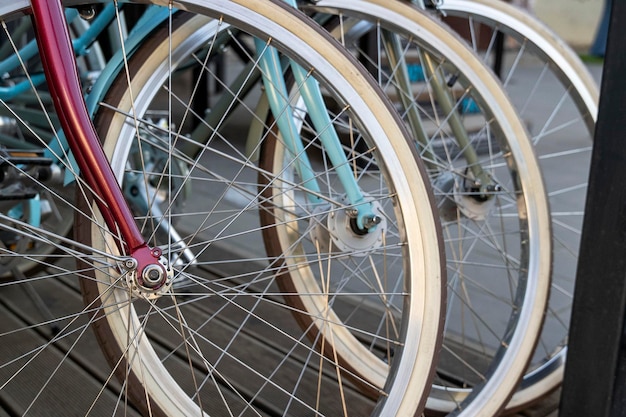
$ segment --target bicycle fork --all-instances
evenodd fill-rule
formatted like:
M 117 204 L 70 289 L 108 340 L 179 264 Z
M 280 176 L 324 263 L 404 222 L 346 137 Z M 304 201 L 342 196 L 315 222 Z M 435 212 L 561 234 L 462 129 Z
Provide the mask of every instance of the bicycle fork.
M 157 289 L 171 284 L 173 272 L 162 255 L 160 248 L 151 248 L 143 238 L 105 155 L 83 99 L 72 45 L 64 17 L 63 9 L 60 1 L 40 0 L 31 0 L 35 30 L 45 74 L 56 111 L 72 152 L 87 184 L 96 196 L 95 201 L 110 231 L 119 234 L 120 238 L 115 240 L 118 249 L 123 256 L 118 258 L 126 270 L 133 272 L 138 285 L 152 289 Z
M 298 64 L 290 60 L 290 66 L 306 107 L 307 113 L 316 129 L 321 143 L 336 170 L 340 181 L 346 193 L 346 199 L 349 206 L 350 216 L 356 220 L 357 233 L 367 233 L 374 230 L 381 219 L 373 211 L 373 207 L 366 199 L 355 179 L 341 145 L 340 139 L 332 125 L 326 109 L 319 86 Z M 277 51 L 259 39 L 255 39 L 256 50 L 259 55 L 263 81 L 270 106 L 286 146 L 291 154 L 296 157 L 296 168 L 303 181 L 303 188 L 307 190 L 308 200 L 314 204 L 321 203 L 316 195 L 319 195 L 319 186 L 303 145 L 301 137 L 295 124 L 296 117 L 288 101 L 289 95 L 283 78 L 281 62 Z

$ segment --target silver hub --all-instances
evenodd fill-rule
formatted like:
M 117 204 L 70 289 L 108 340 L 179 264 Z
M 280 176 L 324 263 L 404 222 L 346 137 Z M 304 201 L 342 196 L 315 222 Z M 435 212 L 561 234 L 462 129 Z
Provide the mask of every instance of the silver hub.
M 472 191 L 461 177 L 448 172 L 444 172 L 437 177 L 433 182 L 433 188 L 440 216 L 442 220 L 447 222 L 454 221 L 458 221 L 460 215 L 475 221 L 484 221 L 492 210 L 495 204 L 496 198 L 481 199 L 477 198 L 477 192 Z
M 375 227 L 367 233 L 356 233 L 353 224 L 353 218 L 350 212 L 345 210 L 336 210 L 324 215 L 321 217 L 314 216 L 311 220 L 311 236 L 313 240 L 317 242 L 321 251 L 336 251 L 348 253 L 352 256 L 366 256 L 383 245 L 385 235 L 387 228 L 387 223 L 386 218 L 383 214 L 382 208 L 378 202 L 372 202 L 372 212 L 377 218 Z
M 156 299 L 169 292 L 172 286 L 174 273 L 173 268 L 169 267 L 167 259 L 162 255 L 155 264 L 147 265 L 140 274 L 136 268 L 127 272 L 126 277 L 126 284 L 136 298 Z

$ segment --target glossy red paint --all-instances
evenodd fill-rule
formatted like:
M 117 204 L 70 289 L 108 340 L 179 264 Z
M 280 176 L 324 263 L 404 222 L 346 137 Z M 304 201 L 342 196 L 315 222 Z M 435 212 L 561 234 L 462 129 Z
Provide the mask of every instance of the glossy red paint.
M 96 200 L 110 230 L 117 230 L 122 238 L 119 249 L 125 255 L 133 256 L 137 251 L 140 272 L 147 263 L 154 263 L 155 256 L 146 256 L 146 253 L 154 253 L 148 247 L 136 224 L 118 183 L 111 169 L 85 105 L 80 85 L 76 63 L 61 3 L 59 0 L 31 0 L 37 39 L 48 85 L 63 129 L 83 176 L 99 197 Z

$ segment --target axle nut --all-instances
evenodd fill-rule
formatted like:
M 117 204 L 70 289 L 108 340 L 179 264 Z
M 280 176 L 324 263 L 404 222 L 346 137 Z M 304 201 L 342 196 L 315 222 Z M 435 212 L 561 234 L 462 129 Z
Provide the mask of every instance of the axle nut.
M 159 265 L 154 264 L 146 266 L 143 271 L 142 276 L 143 286 L 150 288 L 157 288 L 164 284 L 165 279 L 165 275 L 163 269 Z

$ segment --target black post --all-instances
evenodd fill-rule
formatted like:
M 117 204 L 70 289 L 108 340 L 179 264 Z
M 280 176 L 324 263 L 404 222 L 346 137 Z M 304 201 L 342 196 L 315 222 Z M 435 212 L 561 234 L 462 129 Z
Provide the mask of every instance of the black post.
M 502 70 L 504 53 L 505 37 L 504 33 L 496 29 L 494 51 L 494 56 L 493 71 L 496 76 L 501 79 L 502 77 Z
M 589 183 L 570 329 L 569 349 L 561 400 L 560 417 L 584 416 L 603 417 L 626 416 L 626 339 L 624 332 L 626 305 L 626 33 L 621 25 L 626 21 L 626 1 L 613 1 L 613 5 L 601 91 L 600 107 L 596 128 Z

